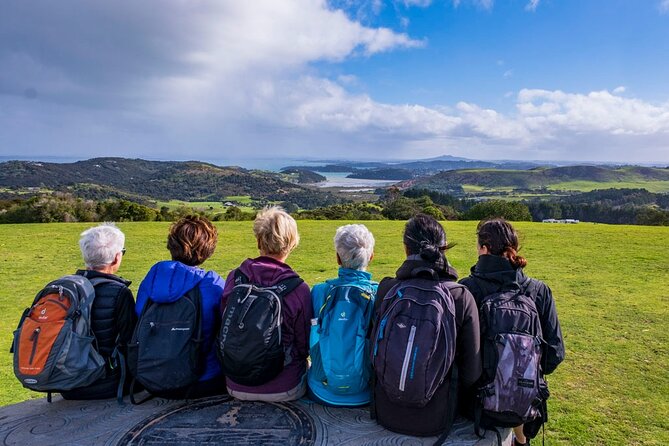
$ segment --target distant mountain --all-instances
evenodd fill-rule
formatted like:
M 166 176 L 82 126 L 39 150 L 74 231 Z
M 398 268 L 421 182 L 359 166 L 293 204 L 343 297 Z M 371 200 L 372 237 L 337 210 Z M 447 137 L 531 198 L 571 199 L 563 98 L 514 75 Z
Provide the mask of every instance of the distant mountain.
M 260 200 L 270 197 L 274 200 L 307 197 L 317 205 L 322 205 L 335 201 L 329 194 L 301 186 L 281 179 L 279 174 L 265 171 L 249 170 L 237 167 L 222 167 L 207 163 L 192 161 L 183 162 L 117 158 L 97 158 L 73 163 L 55 163 L 20 161 L 0 162 L 0 187 L 8 189 L 37 188 L 68 192 L 80 197 L 100 199 L 112 197 L 132 199 L 136 201 L 156 200 L 217 201 L 232 195 L 247 195 Z
M 616 187 L 616 183 L 631 183 L 661 181 L 669 181 L 669 169 L 664 169 L 635 166 L 614 167 L 592 166 L 581 166 L 550 167 L 537 167 L 527 170 L 483 169 L 469 169 L 446 171 L 427 177 L 419 178 L 412 182 L 412 187 L 441 191 L 452 190 L 454 186 L 468 185 L 489 188 L 538 189 L 560 183 L 567 183 L 564 188 L 569 189 L 569 183 L 581 181 L 602 183 L 602 188 Z

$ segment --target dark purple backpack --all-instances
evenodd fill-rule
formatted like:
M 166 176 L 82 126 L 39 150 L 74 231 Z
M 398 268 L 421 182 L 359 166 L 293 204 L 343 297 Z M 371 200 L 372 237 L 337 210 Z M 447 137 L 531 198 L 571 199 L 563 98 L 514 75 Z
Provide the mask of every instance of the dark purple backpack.
M 484 297 L 480 305 L 479 316 L 482 334 L 483 385 L 479 389 L 480 406 L 479 411 L 481 422 L 484 426 L 514 427 L 542 417 L 548 392 L 541 367 L 542 346 L 543 342 L 540 320 L 535 304 L 528 290 L 529 280 L 521 287 L 516 284 L 512 287 Z
M 456 334 L 455 309 L 453 298 L 447 287 L 434 280 L 413 278 L 402 281 L 390 289 L 384 298 L 377 313 L 379 315 L 373 334 L 372 362 L 377 384 L 394 404 L 410 407 L 424 407 L 432 398 L 435 392 L 442 384 L 455 358 Z

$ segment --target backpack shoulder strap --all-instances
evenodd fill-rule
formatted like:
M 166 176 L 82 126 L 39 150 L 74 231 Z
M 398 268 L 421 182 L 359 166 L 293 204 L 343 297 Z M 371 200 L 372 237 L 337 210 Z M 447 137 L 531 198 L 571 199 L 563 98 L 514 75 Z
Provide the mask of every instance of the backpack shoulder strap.
M 304 282 L 302 278 L 295 276 L 297 277 L 292 277 L 279 282 L 275 286 L 274 292 L 281 298 L 283 298 L 295 289 Z
M 234 285 L 247 284 L 249 283 L 249 278 L 242 272 L 240 268 L 238 268 L 234 270 Z

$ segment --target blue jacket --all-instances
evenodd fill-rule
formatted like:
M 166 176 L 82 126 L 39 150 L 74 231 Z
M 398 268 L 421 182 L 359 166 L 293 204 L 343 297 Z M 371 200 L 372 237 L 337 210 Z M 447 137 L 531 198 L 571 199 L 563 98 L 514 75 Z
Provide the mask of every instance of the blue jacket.
M 340 267 L 338 277 L 316 285 L 312 289 L 312 301 L 314 317 L 317 318 L 331 288 L 335 286 L 355 286 L 364 290 L 370 297 L 369 318 L 373 316 L 373 303 L 377 291 L 378 283 L 371 280 L 371 274 L 367 272 Z M 321 403 L 333 406 L 358 406 L 367 404 L 370 400 L 370 393 L 369 388 L 359 393 L 347 395 L 334 394 L 316 378 L 316 369 L 313 365 L 308 374 L 308 383 L 311 398 Z M 320 336 L 318 332 L 319 326 L 312 322 L 310 338 L 310 346 L 311 350 L 319 341 Z M 352 351 L 355 346 L 343 346 L 345 350 Z M 365 355 L 365 363 L 369 363 L 368 355 Z
M 216 354 L 215 345 L 216 336 L 215 327 L 221 316 L 221 299 L 225 282 L 217 273 L 186 265 L 177 261 L 161 261 L 154 265 L 140 284 L 137 296 L 136 307 L 136 313 L 140 315 L 148 299 L 160 303 L 174 302 L 197 286 L 201 292 L 202 300 L 202 326 L 204 341 L 204 348 L 207 353 L 204 372 L 199 381 L 205 381 L 221 375 L 221 368 Z

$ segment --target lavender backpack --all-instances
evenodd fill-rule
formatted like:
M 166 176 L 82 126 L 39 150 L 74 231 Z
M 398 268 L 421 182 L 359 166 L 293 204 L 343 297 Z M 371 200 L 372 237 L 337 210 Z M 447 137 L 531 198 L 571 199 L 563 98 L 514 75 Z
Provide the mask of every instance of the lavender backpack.
M 435 392 L 443 382 L 455 358 L 456 327 L 453 297 L 446 286 L 441 286 L 433 280 L 415 278 L 402 281 L 388 291 L 377 313 L 379 317 L 373 335 L 372 362 L 377 382 L 391 401 L 396 404 L 412 407 L 424 407 L 432 398 Z
M 541 369 L 542 341 L 542 332 L 538 313 L 533 299 L 516 284 L 513 289 L 507 289 L 487 296 L 482 300 L 479 313 L 482 333 L 483 384 L 479 389 L 479 413 L 482 424 L 486 426 L 514 427 L 541 417 L 545 401 L 548 397 L 548 389 Z

